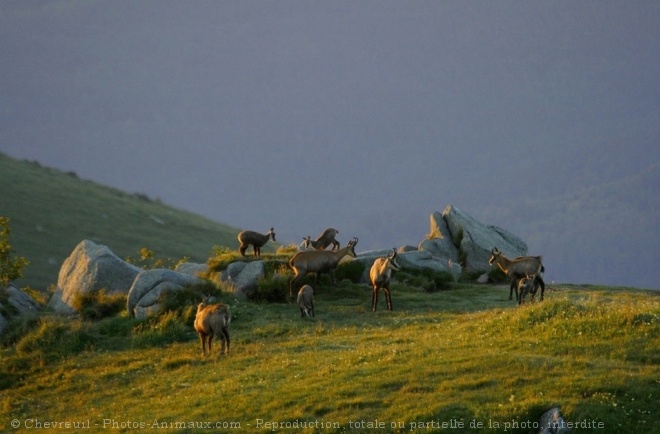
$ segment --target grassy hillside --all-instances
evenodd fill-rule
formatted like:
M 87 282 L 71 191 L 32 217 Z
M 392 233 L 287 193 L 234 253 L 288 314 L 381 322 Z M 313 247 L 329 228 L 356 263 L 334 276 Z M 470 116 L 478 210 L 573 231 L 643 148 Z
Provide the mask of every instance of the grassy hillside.
M 205 262 L 216 245 L 237 248 L 236 235 L 239 230 L 181 210 L 173 208 L 140 194 L 130 194 L 89 181 L 79 179 L 75 174 L 42 167 L 37 163 L 16 160 L 0 154 L 0 183 L 2 190 L 0 197 L 0 214 L 11 219 L 12 236 L 10 241 L 17 255 L 26 257 L 30 262 L 23 278 L 16 284 L 42 289 L 56 283 L 59 270 L 63 260 L 68 257 L 79 242 L 86 239 L 108 246 L 119 257 L 137 257 L 139 249 L 146 247 L 154 251 L 157 257 L 176 260 L 186 257 L 195 262 Z
M 7 431 L 14 419 L 22 429 L 34 427 L 35 421 L 87 422 L 94 432 L 113 427 L 115 432 L 135 432 L 130 428 L 163 426 L 176 433 L 201 432 L 187 425 L 191 423 L 234 424 L 246 432 L 272 432 L 274 422 L 288 427 L 308 423 L 307 429 L 283 429 L 276 432 L 410 432 L 417 426 L 417 432 L 449 432 L 441 424 L 453 424 L 452 432 L 483 433 L 537 433 L 538 429 L 530 429 L 544 410 L 558 404 L 569 422 L 583 424 L 572 432 L 653 433 L 660 422 L 660 297 L 654 292 L 608 288 L 553 287 L 546 292 L 546 301 L 518 307 L 508 300 L 508 288 L 459 284 L 452 290 L 430 293 L 398 283 L 393 288 L 394 312 L 369 312 L 370 292 L 366 286 L 343 282 L 336 288 L 322 286 L 316 290 L 316 320 L 302 320 L 296 305 L 238 303 L 228 293 L 221 296 L 231 307 L 234 318 L 231 326 L 232 348 L 229 355 L 200 355 L 199 343 L 192 329 L 193 305 L 186 306 L 149 321 L 136 321 L 123 314 L 94 322 L 45 316 L 21 322 L 9 338 L 13 343 L 3 348 L 0 369 L 0 430 Z M 383 423 L 384 430 L 367 429 L 373 423 Z

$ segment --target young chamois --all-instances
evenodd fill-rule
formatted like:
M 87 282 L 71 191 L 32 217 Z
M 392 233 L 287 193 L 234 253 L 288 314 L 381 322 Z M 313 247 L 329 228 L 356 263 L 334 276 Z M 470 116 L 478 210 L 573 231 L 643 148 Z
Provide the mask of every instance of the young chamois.
M 261 234 L 257 232 L 253 231 L 243 231 L 238 234 L 238 239 L 240 243 L 239 250 L 242 256 L 246 256 L 245 252 L 249 245 L 252 245 L 254 250 L 254 256 L 260 256 L 260 248 L 267 243 L 270 238 L 276 242 L 274 229 L 270 227 L 270 231 L 266 234 Z
M 322 273 L 328 273 L 331 279 L 332 285 L 336 285 L 335 271 L 340 261 L 343 257 L 348 256 L 355 258 L 356 256 L 354 248 L 358 241 L 357 237 L 352 239 L 345 247 L 336 251 L 316 250 L 305 251 L 297 253 L 289 262 L 290 267 L 294 270 L 294 276 L 290 283 L 290 299 L 293 300 L 294 286 L 309 273 L 315 273 L 314 285 L 318 279 L 318 275 Z
M 534 283 L 541 286 L 541 300 L 543 300 L 545 285 L 540 273 L 544 272 L 544 268 L 541 256 L 532 257 L 532 256 L 517 257 L 513 259 L 509 259 L 495 247 L 491 251 L 491 257 L 489 260 L 489 265 L 496 263 L 500 269 L 512 279 L 510 287 L 510 292 L 509 301 L 512 297 L 514 288 L 516 292 L 516 301 L 519 301 L 519 297 L 517 283 L 519 279 L 528 275 L 535 275 Z
M 517 283 L 517 287 L 519 294 L 519 305 L 523 304 L 527 294 L 531 294 L 531 300 L 533 301 L 537 290 L 539 285 L 536 281 L 536 276 L 532 274 L 533 275 L 527 275 L 519 279 Z
M 303 238 L 305 245 L 308 249 L 311 245 L 311 247 L 317 250 L 325 250 L 332 243 L 332 251 L 336 250 L 340 248 L 340 244 L 335 238 L 339 231 L 333 228 L 328 228 L 315 240 L 311 240 L 311 237 L 309 236 Z
M 308 285 L 303 285 L 299 291 L 297 297 L 297 304 L 299 305 L 301 313 L 301 318 L 304 318 L 306 315 L 309 319 L 311 312 L 311 317 L 314 317 L 314 309 L 313 288 Z
M 397 253 L 395 248 L 387 256 L 376 259 L 370 270 L 370 279 L 373 286 L 372 303 L 372 311 L 377 312 L 378 293 L 380 289 L 384 290 L 386 297 L 387 305 L 387 309 L 393 311 L 390 290 L 391 271 L 401 269 L 395 260 Z
M 208 350 L 210 354 L 212 350 L 212 341 L 214 336 L 218 336 L 222 341 L 220 353 L 228 353 L 230 348 L 230 338 L 228 329 L 231 321 L 231 315 L 228 306 L 220 303 L 207 305 L 208 299 L 204 299 L 198 306 L 194 323 L 194 327 L 200 338 L 202 349 L 202 355 L 206 354 L 206 342 L 208 339 Z M 225 341 L 226 343 L 226 351 L 225 348 Z

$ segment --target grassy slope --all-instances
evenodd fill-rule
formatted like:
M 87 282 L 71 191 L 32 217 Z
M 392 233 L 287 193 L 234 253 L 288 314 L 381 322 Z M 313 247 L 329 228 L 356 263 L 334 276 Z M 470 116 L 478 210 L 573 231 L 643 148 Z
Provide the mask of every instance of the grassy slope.
M 138 257 L 139 249 L 146 247 L 154 251 L 157 257 L 178 260 L 185 256 L 194 262 L 205 262 L 214 245 L 236 247 L 238 230 L 191 213 L 173 208 L 156 201 L 129 194 L 88 181 L 81 180 L 74 175 L 42 167 L 35 163 L 15 160 L 0 154 L 0 183 L 2 190 L 0 197 L 0 214 L 10 218 L 12 234 L 10 241 L 16 254 L 27 258 L 31 263 L 25 270 L 24 278 L 16 282 L 20 286 L 31 286 L 38 289 L 44 289 L 57 281 L 57 277 L 62 261 L 68 257 L 78 243 L 85 239 L 106 245 L 120 257 Z
M 397 284 L 394 289 L 395 312 L 369 313 L 370 291 L 364 286 L 342 283 L 338 288 L 320 287 L 317 291 L 317 319 L 312 321 L 301 320 L 296 305 L 233 303 L 232 352 L 227 356 L 199 356 L 199 344 L 188 323 L 179 342 L 150 344 L 144 334 L 163 334 L 170 317 L 146 333 L 144 327 L 124 317 L 76 325 L 95 337 L 85 350 L 60 357 L 22 344 L 3 350 L 5 389 L 0 389 L 0 430 L 13 419 L 88 420 L 101 426 L 106 419 L 120 423 L 128 421 L 150 425 L 154 422 L 233 421 L 255 432 L 259 418 L 268 421 L 314 421 L 339 424 L 340 429 L 309 429 L 300 432 L 339 432 L 358 420 L 386 422 L 386 432 L 410 432 L 411 423 L 462 421 L 467 427 L 452 432 L 504 432 L 505 423 L 536 422 L 543 409 L 559 404 L 569 420 L 603 422 L 606 432 L 651 433 L 660 422 L 660 349 L 660 299 L 655 292 L 606 288 L 554 288 L 547 292 L 545 301 L 519 308 L 509 301 L 507 288 L 463 285 L 455 289 L 431 294 Z M 506 432 L 527 433 L 538 430 L 508 427 Z M 468 427 L 472 420 L 485 424 L 482 429 Z M 405 429 L 390 430 L 392 423 L 402 423 Z M 56 346 L 59 335 L 46 339 Z M 575 433 L 595 430 L 576 428 Z M 426 432 L 444 432 L 448 430 L 422 430 Z M 498 422 L 500 429 L 489 429 Z M 182 429 L 173 432 L 195 432 Z

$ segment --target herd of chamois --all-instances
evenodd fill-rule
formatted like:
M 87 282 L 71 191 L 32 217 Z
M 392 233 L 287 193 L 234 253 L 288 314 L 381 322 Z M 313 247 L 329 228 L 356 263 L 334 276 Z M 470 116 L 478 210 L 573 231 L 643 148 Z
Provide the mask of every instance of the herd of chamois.
M 304 237 L 299 250 L 288 263 L 295 274 L 289 285 L 289 297 L 293 300 L 294 288 L 308 273 L 315 273 L 314 286 L 320 273 L 329 273 L 332 285 L 336 284 L 335 271 L 344 256 L 356 257 L 355 246 L 359 240 L 355 237 L 342 249 L 335 236 L 340 232 L 333 228 L 328 228 L 314 241 L 310 236 Z M 540 286 L 541 290 L 540 300 L 543 300 L 545 285 L 541 275 L 544 271 L 541 256 L 526 256 L 509 259 L 495 247 L 491 251 L 490 265 L 496 264 L 511 280 L 509 300 L 515 289 L 517 303 L 523 304 L 528 293 L 533 299 Z M 230 339 L 228 330 L 231 318 L 228 306 L 222 303 L 210 304 L 206 298 L 198 306 L 194 327 L 200 338 L 202 349 L 202 354 L 206 354 L 206 342 L 211 353 L 211 342 L 214 336 L 218 336 L 222 341 L 221 354 L 229 351 Z M 385 292 L 387 310 L 393 310 L 390 289 L 391 272 L 401 269 L 395 259 L 398 252 L 394 249 L 388 255 L 375 260 L 370 270 L 369 275 L 372 288 L 372 312 L 377 311 L 378 295 L 381 289 Z M 243 231 L 238 234 L 240 255 L 246 256 L 246 251 L 251 244 L 255 257 L 260 256 L 260 248 L 270 240 L 276 241 L 274 228 L 270 228 L 269 232 L 265 234 L 253 231 Z M 313 288 L 309 285 L 302 285 L 297 294 L 297 303 L 300 308 L 301 317 L 314 317 L 314 305 Z M 332 245 L 331 251 L 325 249 Z

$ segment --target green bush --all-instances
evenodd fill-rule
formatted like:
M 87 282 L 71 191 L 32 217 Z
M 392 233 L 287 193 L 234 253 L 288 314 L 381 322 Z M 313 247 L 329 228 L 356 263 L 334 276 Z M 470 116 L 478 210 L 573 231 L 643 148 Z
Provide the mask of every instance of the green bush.
M 189 341 L 194 332 L 191 325 L 187 324 L 180 312 L 173 311 L 169 311 L 161 315 L 152 317 L 148 319 L 138 322 L 133 328 L 132 332 L 133 334 L 132 345 L 137 348 L 160 347 L 177 342 L 184 342 Z
M 510 282 L 510 278 L 497 266 L 495 266 L 491 268 L 492 269 L 488 272 L 488 276 L 489 282 L 498 283 Z
M 74 297 L 72 305 L 74 309 L 78 311 L 83 319 L 97 320 L 114 316 L 126 309 L 127 295 L 123 293 L 109 293 L 104 289 L 83 293 L 79 293 Z
M 87 349 L 91 348 L 96 344 L 97 340 L 88 330 L 87 325 L 80 321 L 74 321 L 65 318 L 47 317 L 41 317 L 36 325 L 36 329 L 24 335 L 16 344 L 16 350 L 18 354 L 38 355 L 47 360 L 57 359 L 77 354 Z
M 427 292 L 435 292 L 450 289 L 454 282 L 452 274 L 448 272 L 438 272 L 430 269 L 414 270 L 409 270 L 399 271 L 393 274 L 397 281 L 403 283 L 404 285 L 422 289 Z
M 336 277 L 338 282 L 347 279 L 354 283 L 360 283 L 363 274 L 366 267 L 362 262 L 358 261 L 347 261 L 349 262 L 344 262 L 339 265 L 336 271 Z
M 250 299 L 257 302 L 265 302 L 276 303 L 287 302 L 289 294 L 289 280 L 279 274 L 275 274 L 271 276 L 259 279 L 257 283 L 257 288 L 253 294 L 251 294 Z

